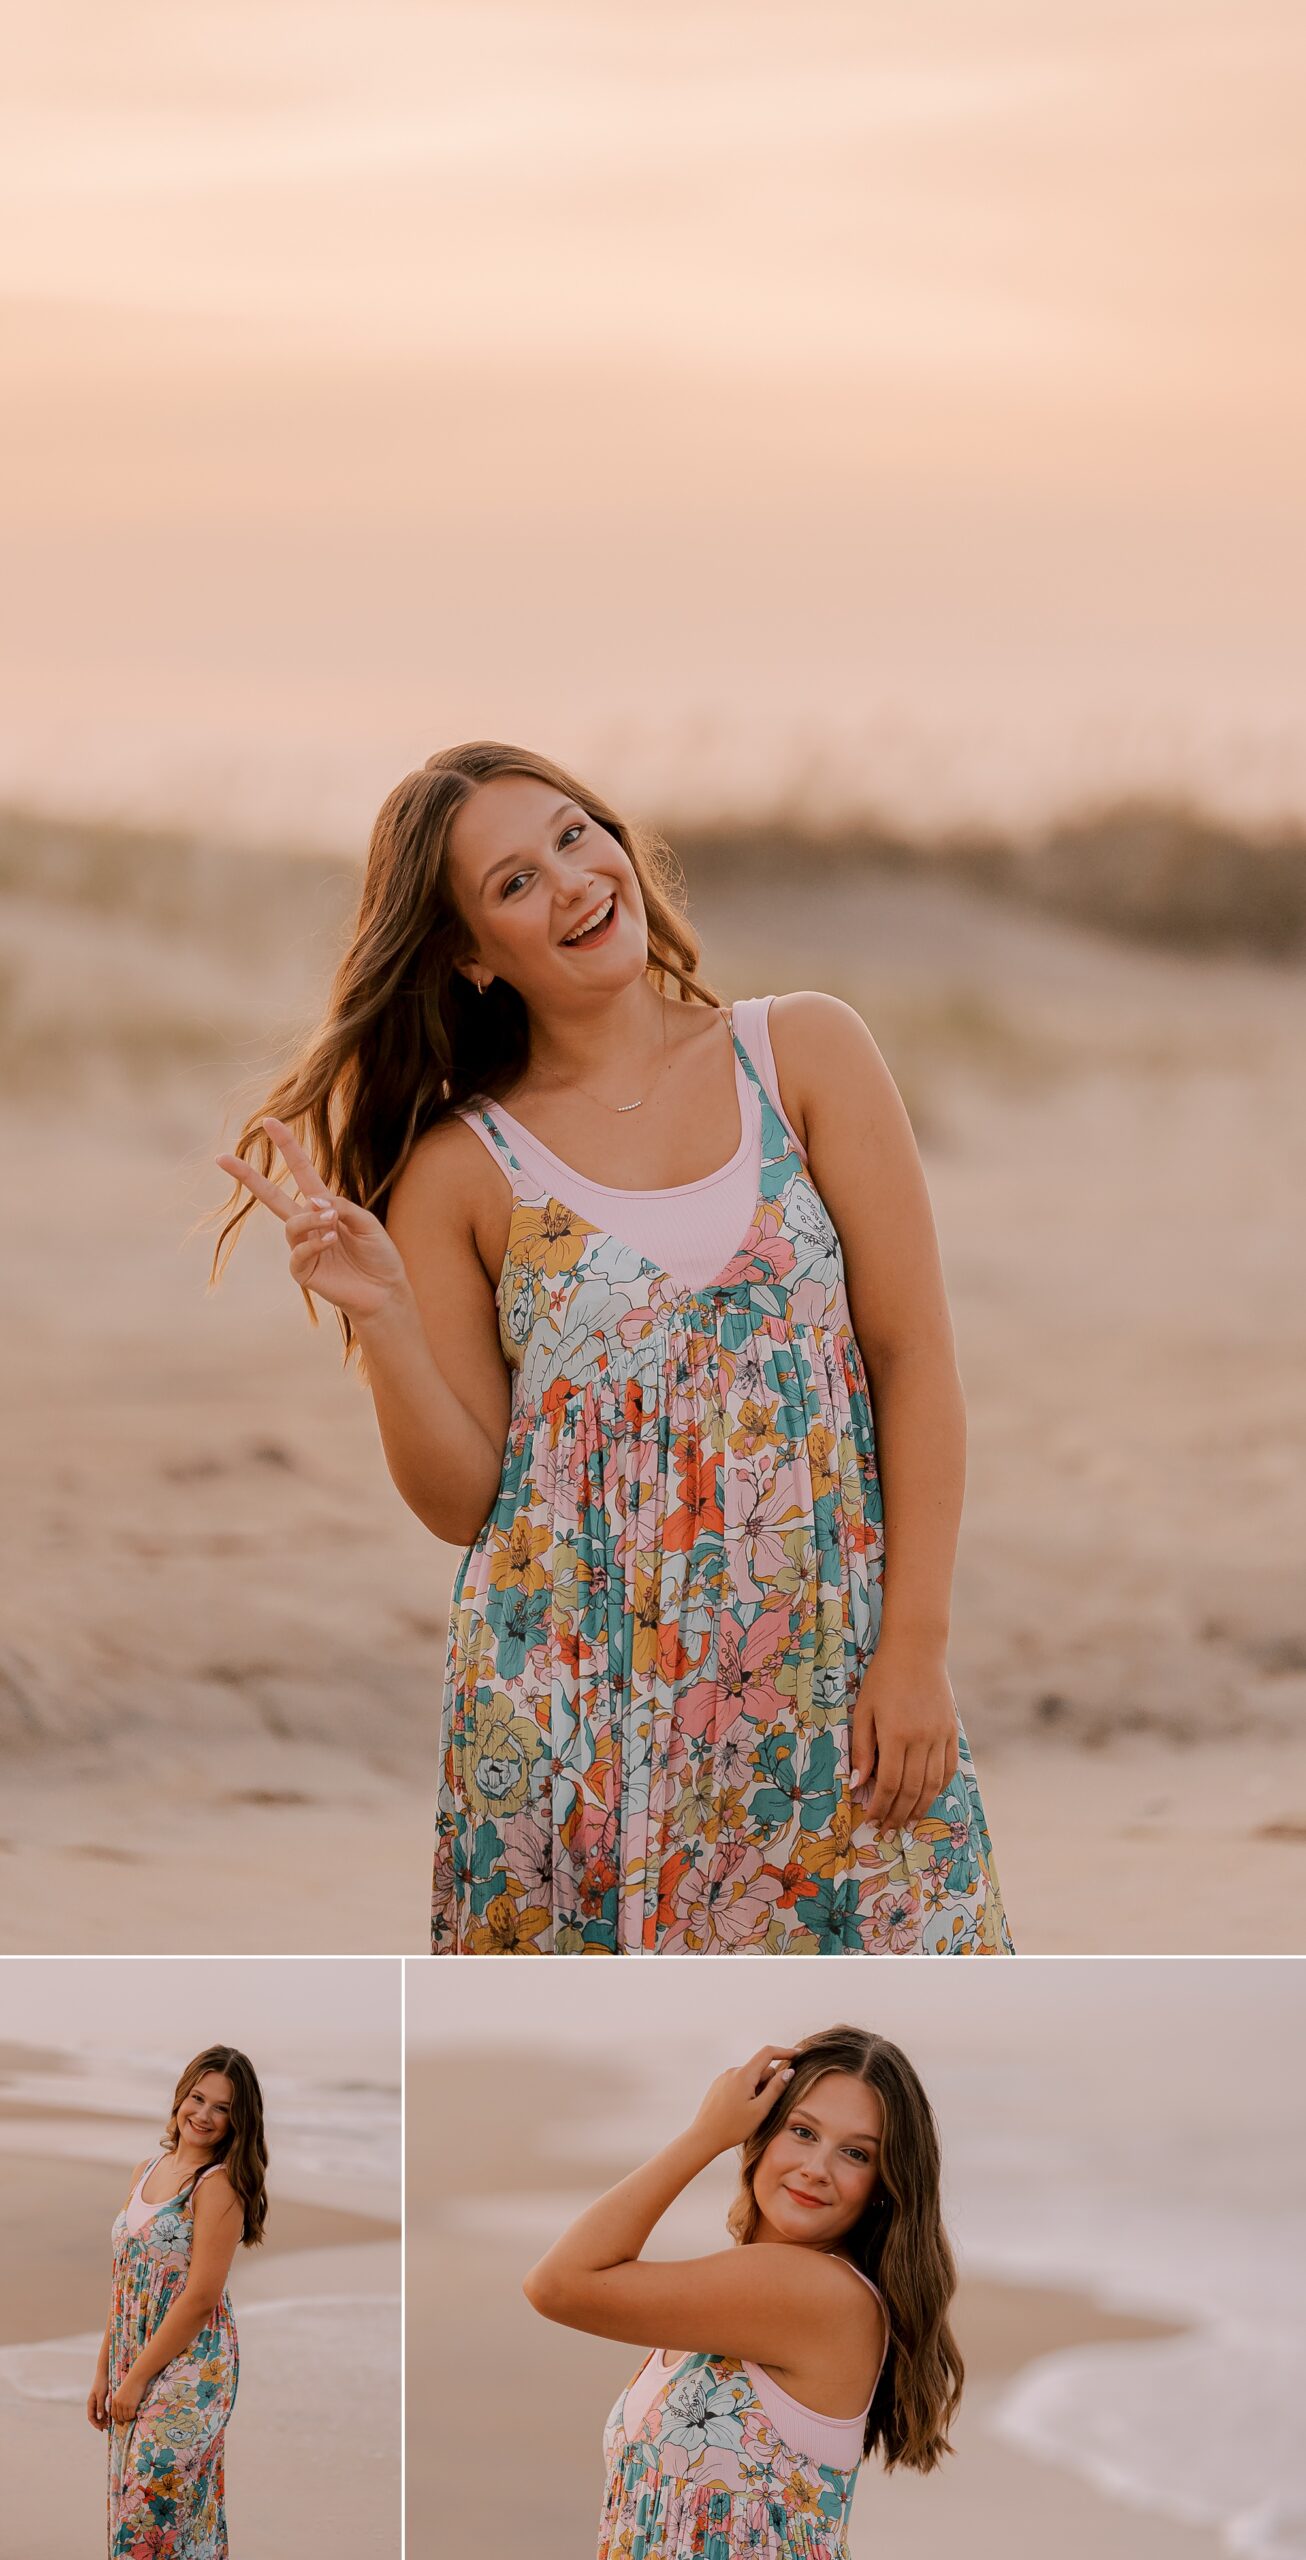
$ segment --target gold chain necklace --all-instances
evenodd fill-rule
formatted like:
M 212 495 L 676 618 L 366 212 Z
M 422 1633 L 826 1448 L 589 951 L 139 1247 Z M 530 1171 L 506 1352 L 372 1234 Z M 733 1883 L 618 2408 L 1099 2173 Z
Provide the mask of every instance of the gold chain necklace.
M 662 1016 L 662 1052 L 659 1065 L 646 1091 L 636 1101 L 615 1105 L 593 1094 L 573 1080 L 553 1076 L 551 1080 L 556 1086 L 577 1091 L 597 1106 L 617 1115 L 626 1114 L 643 1107 L 660 1075 L 668 1067 L 666 1014 L 664 1009 Z

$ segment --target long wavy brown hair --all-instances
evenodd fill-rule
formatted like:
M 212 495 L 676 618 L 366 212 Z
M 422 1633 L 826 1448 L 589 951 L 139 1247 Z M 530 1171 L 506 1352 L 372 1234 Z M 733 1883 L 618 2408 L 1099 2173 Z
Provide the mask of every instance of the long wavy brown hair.
M 964 2365 L 947 2316 L 958 2278 L 941 2216 L 939 2134 L 931 2104 L 912 2065 L 896 2045 L 874 2033 L 841 2023 L 802 2040 L 790 2057 L 794 2074 L 769 2114 L 741 2148 L 741 2185 L 727 2221 L 732 2235 L 741 2244 L 752 2240 L 761 2222 L 753 2185 L 758 2161 L 797 2103 L 829 2072 L 845 2074 L 876 2090 L 885 2111 L 878 2180 L 859 2222 L 837 2247 L 877 2285 L 887 2307 L 890 2343 L 866 2423 L 863 2458 L 878 2448 L 886 2471 L 900 2466 L 928 2473 L 951 2448 L 947 2433 L 963 2392 Z
M 291 1126 L 332 1191 L 384 1217 L 391 1188 L 423 1134 L 475 1100 L 501 1098 L 523 1077 L 530 1050 L 529 1018 L 521 996 L 497 977 L 483 997 L 474 992 L 457 965 L 471 956 L 472 936 L 452 897 L 448 848 L 456 814 L 482 785 L 504 774 L 534 777 L 577 803 L 622 846 L 639 882 L 648 929 L 648 973 L 661 992 L 674 983 L 682 1001 L 720 1002 L 698 975 L 700 947 L 684 916 L 684 879 L 670 847 L 655 829 L 626 822 L 591 787 L 545 756 L 508 744 L 482 740 L 440 750 L 394 786 L 372 828 L 357 922 L 332 984 L 323 1022 L 244 1126 L 234 1152 L 272 1178 L 278 1151 L 258 1123 L 266 1112 Z M 210 1286 L 218 1280 L 255 1198 L 234 1183 L 212 1259 Z M 337 1308 L 347 1363 L 355 1340 L 350 1319 Z M 318 1323 L 311 1292 L 303 1290 L 310 1320 Z
M 226 2138 L 213 2154 L 223 2165 L 243 2208 L 243 2246 L 254 2246 L 262 2242 L 267 2215 L 266 2175 L 267 2157 L 261 2087 L 252 2064 L 243 2052 L 222 2044 L 204 2049 L 185 2066 L 176 2086 L 164 2139 L 166 2149 L 175 2150 L 178 2140 L 178 2109 L 206 2071 L 220 2073 L 232 2083 L 232 2104 Z

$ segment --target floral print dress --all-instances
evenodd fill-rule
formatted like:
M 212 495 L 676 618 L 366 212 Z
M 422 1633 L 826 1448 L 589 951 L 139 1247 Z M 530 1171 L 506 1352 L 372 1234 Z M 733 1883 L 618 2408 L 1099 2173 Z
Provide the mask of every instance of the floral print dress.
M 237 2391 L 239 2349 L 227 2292 L 195 2339 L 148 2384 L 134 2421 L 111 2425 L 109 2446 L 108 2560 L 227 2560 L 228 2542 L 224 2498 L 224 2436 Z M 113 2289 L 109 2344 L 109 2385 L 117 2388 L 183 2288 L 190 2268 L 195 2180 L 151 2213 L 141 2229 L 133 2231 L 125 2208 L 113 2223 Z M 161 2152 L 142 2175 L 136 2194 L 165 2155 Z
M 870 1391 L 850 1316 L 839 1239 L 805 1163 L 732 1026 L 732 1041 L 761 1107 L 760 1188 L 749 1233 L 713 1284 L 692 1290 L 528 1180 L 489 1108 L 480 1111 L 514 1185 L 509 1239 L 497 1296 L 501 1345 L 513 1375 L 511 1416 L 498 1498 L 454 1579 L 443 1705 L 432 1940 L 434 1953 L 705 1954 L 990 1953 L 1011 1951 L 984 1813 L 964 1732 L 957 1775 L 911 1829 L 879 1829 L 848 1787 L 850 1714 L 879 1632 L 884 1534 Z
M 625 2409 L 635 2385 L 617 2401 L 604 2432 L 605 2488 L 596 2560 L 848 2560 L 847 2528 L 861 2455 L 860 2443 L 845 2465 L 820 2460 L 787 2440 L 761 2399 L 752 2368 L 740 2361 L 699 2353 L 680 2359 L 637 2423 L 627 2430 Z

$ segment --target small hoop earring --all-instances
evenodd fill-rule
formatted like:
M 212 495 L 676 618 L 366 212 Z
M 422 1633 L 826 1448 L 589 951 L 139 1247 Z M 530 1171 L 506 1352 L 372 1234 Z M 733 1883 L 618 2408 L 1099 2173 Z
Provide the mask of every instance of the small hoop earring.
M 484 997 L 488 986 L 494 981 L 477 979 L 476 984 L 477 991 L 479 996 Z

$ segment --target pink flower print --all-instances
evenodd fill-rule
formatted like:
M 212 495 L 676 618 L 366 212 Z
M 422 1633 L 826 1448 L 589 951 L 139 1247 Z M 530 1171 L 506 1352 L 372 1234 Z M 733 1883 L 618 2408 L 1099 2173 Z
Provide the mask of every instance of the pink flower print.
M 709 1737 L 718 1744 L 733 1733 L 742 1715 L 753 1721 L 774 1722 L 787 1712 L 776 1681 L 790 1638 L 790 1614 L 787 1604 L 761 1611 L 745 1630 L 734 1615 L 723 1615 L 719 1626 L 716 1677 L 698 1681 L 679 1701 L 678 1720 L 684 1733 Z
M 843 1289 L 829 1289 L 817 1279 L 807 1277 L 794 1281 L 785 1295 L 792 1324 L 817 1330 L 842 1330 L 851 1324 Z
M 741 1570 L 741 1585 L 745 1580 L 759 1598 L 765 1598 L 790 1563 L 785 1534 L 809 1515 L 800 1490 L 800 1470 L 791 1463 L 775 1469 L 758 1460 L 748 1467 L 731 1469 L 726 1474 L 724 1512 L 726 1534 L 735 1544 Z
M 793 1270 L 796 1258 L 794 1244 L 784 1230 L 784 1210 L 782 1202 L 772 1200 L 763 1205 L 749 1236 L 721 1276 L 721 1286 L 767 1285 Z
M 780 1888 L 780 1878 L 765 1866 L 762 1850 L 733 1839 L 725 1845 L 702 1873 L 692 1869 L 680 1879 L 674 1898 L 671 1923 L 663 1947 L 693 1953 L 715 1952 L 732 1953 L 763 1936 Z
M 902 1893 L 881 1895 L 871 1906 L 869 1917 L 870 1944 L 877 1948 L 885 1948 L 894 1953 L 909 1953 L 916 1947 L 918 1936 L 918 1915 L 913 1897 Z

